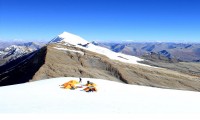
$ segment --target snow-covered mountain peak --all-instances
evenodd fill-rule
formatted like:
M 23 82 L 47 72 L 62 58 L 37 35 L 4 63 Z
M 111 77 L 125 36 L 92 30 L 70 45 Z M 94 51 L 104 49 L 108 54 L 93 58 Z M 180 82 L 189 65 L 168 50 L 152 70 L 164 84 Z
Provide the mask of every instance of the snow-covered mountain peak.
M 59 35 L 58 36 L 62 38 L 66 38 L 70 36 L 76 36 L 77 38 L 77 35 L 64 31 L 64 32 Z
M 68 32 L 64 32 L 61 34 L 57 36 L 59 37 L 54 38 L 51 42 L 55 43 L 56 41 L 56 43 L 63 42 L 68 43 L 74 45 L 82 44 L 83 45 L 89 43 L 89 42 L 82 38 L 78 36 Z
M 62 34 L 58 35 L 59 36 L 55 38 L 50 41 L 49 43 L 58 43 L 64 45 L 75 45 L 77 47 L 91 51 L 97 53 L 104 55 L 111 59 L 116 60 L 127 63 L 135 64 L 139 64 L 144 66 L 144 64 L 137 63 L 139 62 L 137 61 L 141 61 L 143 60 L 139 58 L 134 56 L 125 55 L 121 53 L 117 53 L 110 50 L 106 48 L 104 48 L 94 44 L 94 43 L 92 44 L 86 40 L 78 36 L 67 32 L 63 32 Z M 67 49 L 59 48 L 55 48 L 61 50 L 65 50 Z M 147 66 L 146 64 L 145 66 Z

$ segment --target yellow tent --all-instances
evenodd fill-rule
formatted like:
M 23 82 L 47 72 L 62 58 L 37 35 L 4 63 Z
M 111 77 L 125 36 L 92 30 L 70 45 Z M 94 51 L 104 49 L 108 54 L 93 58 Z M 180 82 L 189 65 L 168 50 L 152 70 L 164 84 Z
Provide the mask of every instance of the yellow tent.
M 79 83 L 79 82 L 75 80 L 71 80 L 61 85 L 63 88 L 68 89 L 75 89 L 77 87 L 75 85 Z

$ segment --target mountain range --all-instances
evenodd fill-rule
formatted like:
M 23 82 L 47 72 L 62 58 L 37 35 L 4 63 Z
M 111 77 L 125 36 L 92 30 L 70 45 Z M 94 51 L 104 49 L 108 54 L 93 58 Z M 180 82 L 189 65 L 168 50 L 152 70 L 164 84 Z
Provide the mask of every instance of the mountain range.
M 171 69 L 175 67 L 169 68 L 162 68 L 158 66 L 157 67 L 149 66 L 154 63 L 146 63 L 145 64 L 146 60 L 135 56 L 127 55 L 120 53 L 114 52 L 104 47 L 97 45 L 98 43 L 95 45 L 91 43 L 76 35 L 70 33 L 64 32 L 51 40 L 48 44 L 41 48 L 35 51 L 25 55 L 10 62 L 0 67 L 0 84 L 1 86 L 21 83 L 46 79 L 60 77 L 75 77 L 92 78 L 105 79 L 109 80 L 123 83 L 132 84 L 155 87 L 164 88 L 198 91 L 200 91 L 200 79 L 199 75 L 194 71 L 198 71 L 198 68 L 194 70 L 188 71 L 187 67 Z M 192 74 L 190 73 L 195 72 Z
M 104 42 L 97 43 L 97 42 L 93 44 L 95 44 L 100 46 L 105 47 L 113 51 L 122 53 L 135 56 L 149 58 L 153 56 L 151 56 L 153 53 L 154 57 L 155 55 L 164 57 L 169 60 L 189 62 L 199 62 L 200 60 L 200 44 L 198 43 L 163 43 L 156 43 L 158 42 L 152 43 L 145 43 L 147 42 L 139 43 L 132 42 L 118 43 L 107 43 L 109 42 L 103 43 Z M 150 60 L 152 60 L 151 58 Z

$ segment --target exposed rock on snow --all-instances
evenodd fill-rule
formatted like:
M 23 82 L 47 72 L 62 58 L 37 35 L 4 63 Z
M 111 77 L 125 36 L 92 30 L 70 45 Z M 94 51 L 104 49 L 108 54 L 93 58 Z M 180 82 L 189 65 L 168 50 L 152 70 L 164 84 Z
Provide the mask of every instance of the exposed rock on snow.
M 84 52 L 75 50 L 65 49 L 67 48 L 62 48 L 54 47 L 55 49 L 60 50 L 72 52 L 82 54 L 80 55 L 84 55 Z

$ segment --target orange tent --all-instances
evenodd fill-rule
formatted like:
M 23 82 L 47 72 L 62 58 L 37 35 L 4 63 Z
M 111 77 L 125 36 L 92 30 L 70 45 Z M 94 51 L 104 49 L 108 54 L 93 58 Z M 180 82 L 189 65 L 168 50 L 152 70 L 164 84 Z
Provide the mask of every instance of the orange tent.
M 97 91 L 96 84 L 91 82 L 89 82 L 85 85 L 88 86 L 83 90 L 87 92 L 93 91 L 91 92 L 96 91 Z
M 97 91 L 96 87 L 92 86 L 88 86 L 90 87 L 87 87 L 83 90 L 87 92 L 91 92 L 95 91 L 96 92 Z

